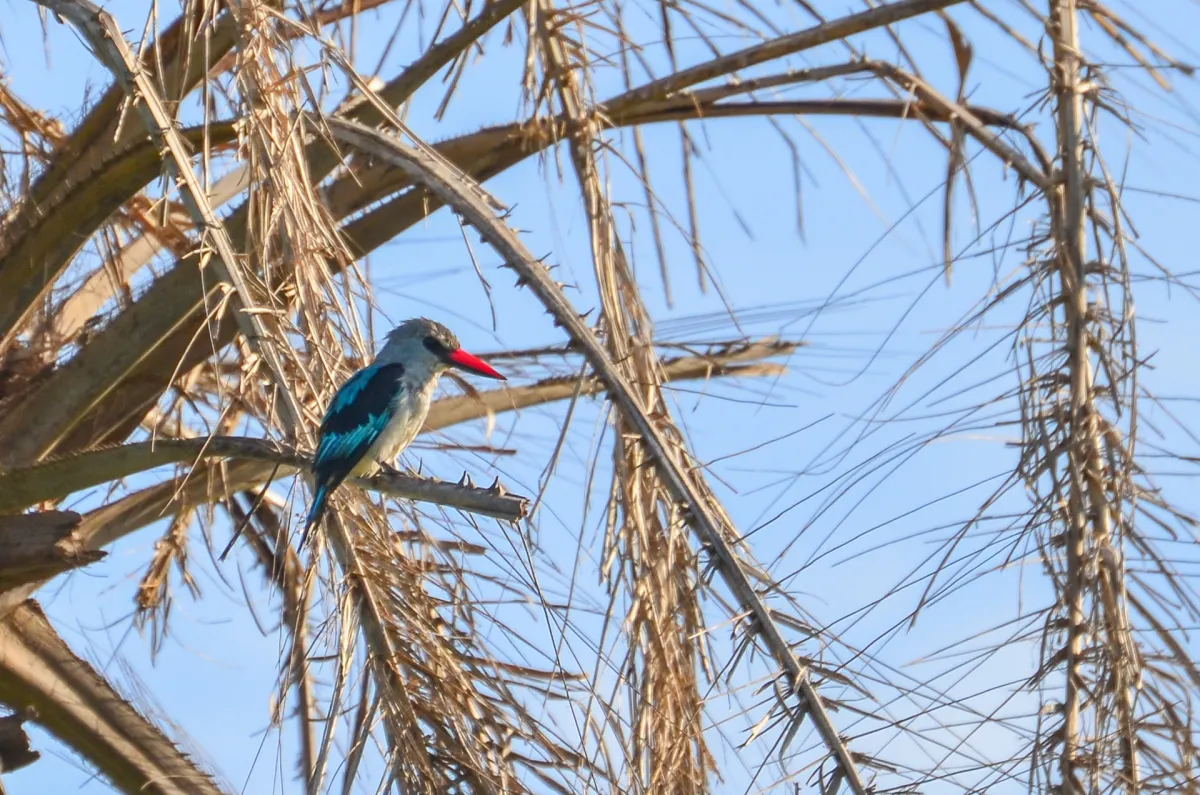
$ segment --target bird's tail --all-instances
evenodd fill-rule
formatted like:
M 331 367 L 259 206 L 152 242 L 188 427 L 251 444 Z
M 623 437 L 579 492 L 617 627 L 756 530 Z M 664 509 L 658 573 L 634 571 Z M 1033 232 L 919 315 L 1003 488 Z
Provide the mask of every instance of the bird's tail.
M 316 487 L 312 503 L 306 519 L 305 525 L 300 539 L 299 548 L 303 549 L 311 529 L 318 524 L 324 513 L 328 497 L 332 490 L 331 486 L 327 484 L 321 484 Z

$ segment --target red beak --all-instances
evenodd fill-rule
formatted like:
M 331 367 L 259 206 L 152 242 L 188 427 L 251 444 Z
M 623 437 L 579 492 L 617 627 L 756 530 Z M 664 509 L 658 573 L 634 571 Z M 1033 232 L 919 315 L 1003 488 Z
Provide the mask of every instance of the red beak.
M 458 368 L 491 378 L 502 380 L 507 380 L 505 376 L 480 359 L 460 348 L 448 354 L 447 360 Z

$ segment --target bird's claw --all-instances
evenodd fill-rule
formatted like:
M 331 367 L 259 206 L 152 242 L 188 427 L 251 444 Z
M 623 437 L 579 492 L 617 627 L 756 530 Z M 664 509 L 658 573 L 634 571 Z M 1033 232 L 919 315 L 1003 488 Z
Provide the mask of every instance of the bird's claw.
M 377 462 L 379 469 L 379 473 L 390 477 L 393 476 L 399 476 L 403 474 L 398 469 L 388 462 L 378 461 Z

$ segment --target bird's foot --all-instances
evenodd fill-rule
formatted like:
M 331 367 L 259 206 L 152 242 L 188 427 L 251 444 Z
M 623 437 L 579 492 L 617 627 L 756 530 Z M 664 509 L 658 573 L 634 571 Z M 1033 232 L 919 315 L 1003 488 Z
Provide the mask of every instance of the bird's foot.
M 379 473 L 388 476 L 401 476 L 403 473 L 390 463 L 382 461 L 376 461 L 379 468 Z

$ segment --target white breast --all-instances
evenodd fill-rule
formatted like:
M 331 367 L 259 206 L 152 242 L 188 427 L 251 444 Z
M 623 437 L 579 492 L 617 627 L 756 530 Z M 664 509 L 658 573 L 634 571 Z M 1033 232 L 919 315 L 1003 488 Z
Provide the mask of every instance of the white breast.
M 356 476 L 368 475 L 375 470 L 377 462 L 393 463 L 396 458 L 413 440 L 424 424 L 436 385 L 437 377 L 424 378 L 422 382 L 414 383 L 406 378 L 402 389 L 396 399 L 395 412 L 392 419 L 352 474 Z

